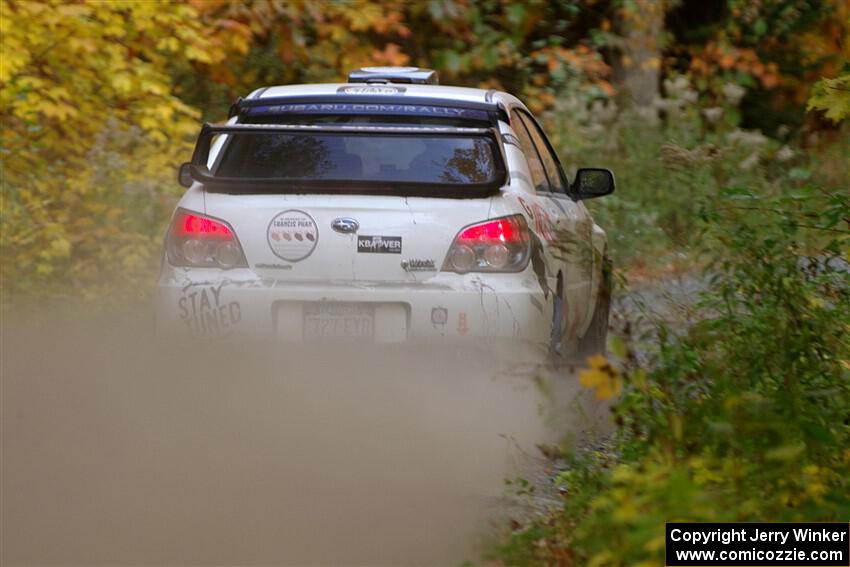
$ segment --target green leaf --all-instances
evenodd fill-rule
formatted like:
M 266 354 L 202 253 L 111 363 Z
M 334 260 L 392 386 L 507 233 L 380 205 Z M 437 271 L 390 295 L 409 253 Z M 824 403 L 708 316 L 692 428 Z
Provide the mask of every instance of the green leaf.
M 624 342 L 620 337 L 611 335 L 608 339 L 608 348 L 609 352 L 621 360 L 626 358 L 627 350 L 626 346 Z
M 525 8 L 522 4 L 518 3 L 517 4 L 513 4 L 507 8 L 507 16 L 508 22 L 515 26 L 519 26 L 523 23 L 525 16 Z
M 804 452 L 806 447 L 804 443 L 792 443 L 768 450 L 765 454 L 765 458 L 769 460 L 782 461 L 790 461 L 796 459 Z
M 812 95 L 809 100 L 807 108 L 809 111 L 816 110 L 824 112 L 825 116 L 836 123 L 841 121 L 850 116 L 850 72 L 833 79 L 824 79 L 815 84 Z

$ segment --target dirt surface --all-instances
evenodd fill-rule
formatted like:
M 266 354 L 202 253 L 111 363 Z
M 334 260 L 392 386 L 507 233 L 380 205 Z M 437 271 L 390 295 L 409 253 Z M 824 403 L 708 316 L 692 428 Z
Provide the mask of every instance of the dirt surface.
M 58 311 L 9 314 L 4 318 L 2 340 L 2 564 L 454 564 L 477 557 L 481 546 L 513 506 L 505 496 L 504 480 L 543 470 L 535 444 L 557 441 L 563 433 L 578 441 L 605 429 L 606 409 L 588 398 L 567 370 L 539 366 L 541 358 L 501 345 L 471 348 L 325 346 L 293 349 L 274 344 L 154 346 L 147 317 L 116 318 Z

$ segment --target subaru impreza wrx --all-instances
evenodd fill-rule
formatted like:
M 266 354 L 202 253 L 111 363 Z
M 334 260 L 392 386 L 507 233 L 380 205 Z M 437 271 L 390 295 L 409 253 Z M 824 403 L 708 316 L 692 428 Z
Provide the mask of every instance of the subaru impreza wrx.
M 614 176 L 606 169 L 580 168 L 571 183 L 539 123 L 521 101 L 505 92 L 437 85 L 436 73 L 424 68 L 370 68 L 352 72 L 347 83 L 263 87 L 234 102 L 225 125 L 203 125 L 191 161 L 180 167 L 179 180 L 188 189 L 178 203 L 166 235 L 156 303 L 157 334 L 195 339 L 270 338 L 281 341 L 450 342 L 472 339 L 523 341 L 543 345 L 555 352 L 603 350 L 608 322 L 610 275 L 605 232 L 594 223 L 583 201 L 614 191 Z

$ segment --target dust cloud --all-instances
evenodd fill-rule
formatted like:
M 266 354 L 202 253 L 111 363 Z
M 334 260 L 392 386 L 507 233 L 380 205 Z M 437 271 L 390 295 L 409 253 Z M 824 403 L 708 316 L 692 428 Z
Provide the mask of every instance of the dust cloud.
M 92 315 L 72 308 L 7 311 L 2 328 L 2 564 L 454 564 L 480 556 L 482 544 L 505 519 L 504 480 L 540 466 L 534 444 L 570 436 L 575 440 L 605 425 L 605 410 L 592 402 L 576 404 L 576 396 L 584 396 L 568 371 L 543 367 L 525 352 L 502 345 L 455 347 L 413 345 L 370 347 L 336 344 L 294 347 L 275 343 L 156 345 L 146 309 L 134 316 Z

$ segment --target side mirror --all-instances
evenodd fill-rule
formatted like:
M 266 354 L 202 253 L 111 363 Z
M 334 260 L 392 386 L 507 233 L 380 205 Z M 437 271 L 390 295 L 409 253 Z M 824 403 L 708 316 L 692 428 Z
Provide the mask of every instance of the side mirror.
M 178 181 L 180 185 L 187 188 L 191 186 L 193 182 L 193 180 L 190 169 L 191 163 L 187 162 L 182 164 L 179 168 L 178 173 Z
M 610 170 L 602 168 L 579 168 L 576 173 L 575 179 L 571 187 L 571 191 L 574 197 L 579 200 L 588 199 L 604 196 L 612 193 L 615 189 L 615 181 L 613 173 Z

